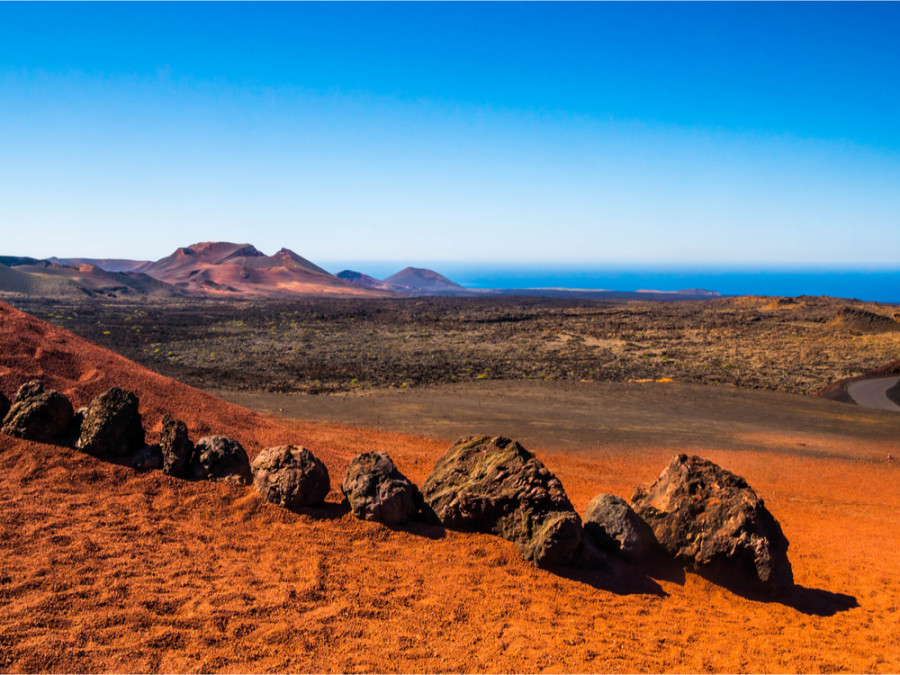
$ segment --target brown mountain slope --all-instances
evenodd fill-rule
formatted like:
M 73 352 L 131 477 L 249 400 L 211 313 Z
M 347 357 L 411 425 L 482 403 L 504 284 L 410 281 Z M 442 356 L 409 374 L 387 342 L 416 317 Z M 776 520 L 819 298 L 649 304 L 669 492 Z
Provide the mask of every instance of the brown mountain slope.
M 408 293 L 409 289 L 405 287 L 393 285 L 370 276 L 353 270 L 343 270 L 335 275 L 349 282 L 365 287 L 402 293 Z
M 142 260 L 120 259 L 73 258 L 62 258 L 52 257 L 45 260 L 48 262 L 62 265 L 73 266 L 79 266 L 85 264 L 89 264 L 94 265 L 108 272 L 132 272 L 137 271 L 141 268 L 150 265 L 151 261 Z
M 40 287 L 40 282 L 32 278 L 28 275 L 16 269 L 0 263 L 0 292 L 13 293 L 32 293 Z
M 225 242 L 206 242 L 179 249 L 170 255 L 140 270 L 145 274 L 188 291 L 214 295 L 232 295 L 276 297 L 296 294 L 374 295 L 375 291 L 357 286 L 338 278 L 291 251 L 284 249 L 272 256 L 266 256 L 251 245 Z
M 186 293 L 173 286 L 143 274 L 132 272 L 111 272 L 91 263 L 84 263 L 77 265 L 65 265 L 41 261 L 32 265 L 17 266 L 14 271 L 29 275 L 35 284 L 32 294 L 54 296 L 97 296 L 116 297 L 149 296 L 162 298 L 181 297 Z

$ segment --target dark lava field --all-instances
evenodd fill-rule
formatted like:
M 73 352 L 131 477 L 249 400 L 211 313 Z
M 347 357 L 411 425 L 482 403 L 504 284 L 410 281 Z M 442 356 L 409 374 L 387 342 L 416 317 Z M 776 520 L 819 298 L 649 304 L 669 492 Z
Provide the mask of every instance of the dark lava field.
M 900 315 L 893 306 L 827 298 L 742 297 L 688 302 L 608 302 L 529 298 L 304 299 L 292 301 L 71 301 L 6 298 L 22 309 L 72 331 L 155 370 L 202 388 L 318 393 L 416 386 L 483 380 L 619 381 L 668 380 L 692 383 L 722 384 L 812 394 L 836 379 L 863 373 L 895 358 L 900 350 Z

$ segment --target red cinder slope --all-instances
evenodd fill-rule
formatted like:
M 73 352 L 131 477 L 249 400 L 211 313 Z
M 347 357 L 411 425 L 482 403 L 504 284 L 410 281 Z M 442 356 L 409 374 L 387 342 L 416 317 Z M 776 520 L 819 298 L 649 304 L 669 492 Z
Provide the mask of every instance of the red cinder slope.
M 266 256 L 251 245 L 225 242 L 205 242 L 178 249 L 172 254 L 142 269 L 143 273 L 188 291 L 212 295 L 281 297 L 296 294 L 379 295 L 376 291 L 363 288 L 340 279 L 289 250 L 284 248 L 272 256 Z
M 0 389 L 11 399 L 19 386 L 29 379 L 39 379 L 70 397 L 76 407 L 87 404 L 91 399 L 113 385 L 134 391 L 139 397 L 145 426 L 153 438 L 159 430 L 165 412 L 184 420 L 194 438 L 211 433 L 221 433 L 232 436 L 244 444 L 251 456 L 264 446 L 289 442 L 303 442 L 299 435 L 266 418 L 156 373 L 67 331 L 0 303 Z

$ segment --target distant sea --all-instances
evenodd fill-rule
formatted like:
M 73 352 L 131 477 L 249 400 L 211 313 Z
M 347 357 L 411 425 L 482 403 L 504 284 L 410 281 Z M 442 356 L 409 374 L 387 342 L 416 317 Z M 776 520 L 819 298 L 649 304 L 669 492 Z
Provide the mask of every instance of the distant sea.
M 854 268 L 711 268 L 566 266 L 490 264 L 482 263 L 432 262 L 411 264 L 432 269 L 466 287 L 477 289 L 554 288 L 626 291 L 647 290 L 670 291 L 696 288 L 719 292 L 723 295 L 756 295 L 779 296 L 821 295 L 900 304 L 900 267 Z M 346 262 L 330 263 L 325 266 L 330 272 L 351 269 L 382 279 L 405 267 L 408 263 L 380 262 Z

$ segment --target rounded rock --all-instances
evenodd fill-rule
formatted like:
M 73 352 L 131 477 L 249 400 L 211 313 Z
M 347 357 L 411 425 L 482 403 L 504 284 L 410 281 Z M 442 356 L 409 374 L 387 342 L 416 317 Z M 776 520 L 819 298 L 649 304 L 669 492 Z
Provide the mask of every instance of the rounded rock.
M 70 401 L 61 393 L 45 388 L 41 382 L 36 380 L 25 383 L 21 386 L 10 409 L 4 419 L 2 431 L 12 436 L 40 442 L 68 441 L 74 417 L 74 411 Z
M 352 459 L 342 486 L 342 491 L 349 503 L 355 517 L 390 525 L 401 525 L 416 516 L 422 504 L 421 494 L 416 486 L 398 470 L 389 456 L 382 452 L 367 452 L 357 455 Z
M 250 484 L 252 475 L 248 456 L 239 442 L 226 436 L 218 435 L 212 435 L 201 438 L 196 444 L 191 466 L 191 475 L 197 480 L 223 481 L 244 485 Z
M 310 451 L 303 447 L 286 445 L 264 449 L 252 462 L 253 482 L 263 498 L 270 502 L 289 508 L 316 506 L 323 503 L 330 489 L 330 477 L 326 466 Z

